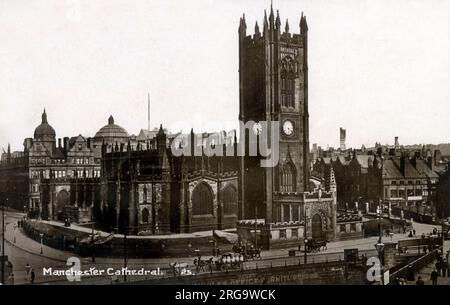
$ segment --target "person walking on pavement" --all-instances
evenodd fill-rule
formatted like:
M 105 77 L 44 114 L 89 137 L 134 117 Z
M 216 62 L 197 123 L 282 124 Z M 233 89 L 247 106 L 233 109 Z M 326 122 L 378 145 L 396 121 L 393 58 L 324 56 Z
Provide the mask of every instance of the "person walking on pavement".
M 430 280 L 432 281 L 432 285 L 437 285 L 438 273 L 435 267 L 431 273 Z
M 445 259 L 442 259 L 441 264 L 442 276 L 445 277 L 446 275 L 447 267 L 447 263 Z
M 439 260 L 435 263 L 435 269 L 437 270 L 438 276 L 441 276 L 441 264 Z
M 31 275 L 30 280 L 31 284 L 34 284 L 35 278 L 35 274 L 34 269 L 31 269 Z
M 27 275 L 28 276 L 30 272 L 31 267 L 28 262 L 25 267 L 25 268 Z
M 11 273 L 9 277 L 9 283 L 10 285 L 14 285 L 14 273 Z

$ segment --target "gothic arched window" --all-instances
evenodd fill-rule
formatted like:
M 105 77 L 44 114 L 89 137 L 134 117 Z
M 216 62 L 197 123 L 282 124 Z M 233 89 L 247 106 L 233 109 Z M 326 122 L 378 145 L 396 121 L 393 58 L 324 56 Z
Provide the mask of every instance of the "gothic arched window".
M 205 183 L 200 183 L 194 188 L 192 196 L 192 209 L 193 215 L 213 215 L 213 200 L 214 196 L 212 191 L 209 186 Z
M 224 214 L 226 215 L 230 215 L 237 214 L 237 192 L 235 187 L 231 185 L 228 185 L 223 191 L 223 206 Z
M 283 165 L 281 172 L 280 183 L 280 191 L 283 192 L 295 192 L 296 190 L 296 172 L 295 165 L 290 162 L 288 162 Z
M 291 57 L 287 57 L 282 60 L 281 69 L 281 94 L 282 106 L 287 107 L 295 107 L 295 87 L 296 69 L 296 65 L 294 61 Z

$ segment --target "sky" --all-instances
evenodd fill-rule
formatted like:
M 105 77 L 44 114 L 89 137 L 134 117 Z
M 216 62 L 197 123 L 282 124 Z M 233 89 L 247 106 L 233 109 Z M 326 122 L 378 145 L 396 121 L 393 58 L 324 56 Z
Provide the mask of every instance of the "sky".
M 58 137 L 81 135 L 92 136 L 105 124 L 110 115 L 131 134 L 138 134 L 140 129 L 147 127 L 147 96 L 150 92 L 152 128 L 161 124 L 173 131 L 183 130 L 210 131 L 236 128 L 239 108 L 238 39 L 239 18 L 245 13 L 249 35 L 253 33 L 255 20 L 261 25 L 265 9 L 270 9 L 270 1 L 254 0 L 130 0 L 0 0 L 0 149 L 11 143 L 12 150 L 22 150 L 24 138 L 31 137 L 41 120 L 42 110 L 46 108 L 49 122 L 55 129 Z M 339 126 L 347 129 L 347 147 L 373 146 L 377 142 L 393 144 L 394 136 L 399 136 L 400 144 L 450 143 L 450 1 L 446 0 L 382 0 L 275 0 L 273 6 L 279 10 L 283 25 L 288 17 L 291 32 L 298 32 L 301 11 L 306 15 L 309 28 L 309 83 L 310 143 L 317 143 L 323 147 L 339 145 Z

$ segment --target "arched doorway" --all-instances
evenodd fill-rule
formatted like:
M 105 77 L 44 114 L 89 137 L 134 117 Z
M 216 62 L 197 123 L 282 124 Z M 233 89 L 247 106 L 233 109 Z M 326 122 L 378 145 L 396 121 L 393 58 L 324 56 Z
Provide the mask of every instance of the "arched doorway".
M 63 212 L 64 207 L 68 205 L 69 205 L 70 198 L 69 194 L 66 190 L 62 190 L 58 193 L 57 197 L 57 201 L 56 210 L 57 219 L 61 220 Z
M 322 218 L 319 214 L 315 214 L 312 219 L 312 238 L 315 239 L 322 239 L 323 237 L 322 222 Z

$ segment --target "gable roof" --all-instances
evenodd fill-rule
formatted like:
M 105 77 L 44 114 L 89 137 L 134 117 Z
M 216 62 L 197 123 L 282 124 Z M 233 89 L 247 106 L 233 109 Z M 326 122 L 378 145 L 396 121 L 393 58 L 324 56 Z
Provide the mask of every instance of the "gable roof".
M 383 178 L 392 179 L 399 179 L 403 178 L 403 176 L 399 169 L 396 165 L 393 160 L 389 159 L 384 161 L 382 169 L 382 174 Z

